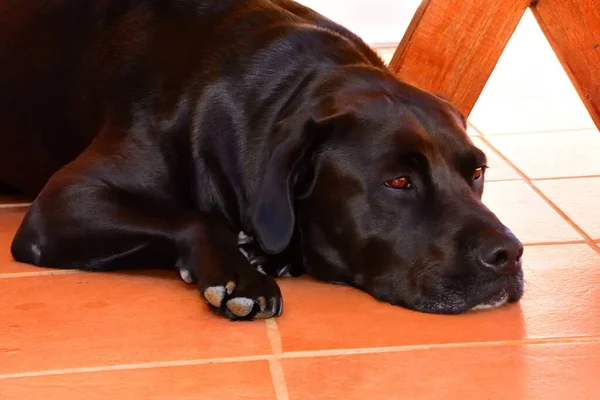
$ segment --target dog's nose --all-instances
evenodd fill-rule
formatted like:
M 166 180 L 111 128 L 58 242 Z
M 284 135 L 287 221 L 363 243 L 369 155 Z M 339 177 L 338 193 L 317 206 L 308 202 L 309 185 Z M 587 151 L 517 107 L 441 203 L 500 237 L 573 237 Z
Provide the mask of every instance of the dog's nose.
M 486 238 L 480 247 L 478 253 L 478 261 L 482 267 L 491 269 L 499 275 L 513 275 L 519 272 L 522 264 L 521 259 L 523 252 L 523 244 L 509 231 L 501 233 L 499 232 L 490 237 Z

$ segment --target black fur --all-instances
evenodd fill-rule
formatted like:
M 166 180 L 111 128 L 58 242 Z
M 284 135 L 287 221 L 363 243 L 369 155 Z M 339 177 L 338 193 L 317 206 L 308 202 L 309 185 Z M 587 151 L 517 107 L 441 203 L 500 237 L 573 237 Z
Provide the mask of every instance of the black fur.
M 93 271 L 155 266 L 177 268 L 191 273 L 212 310 L 232 319 L 264 318 L 281 314 L 282 296 L 274 279 L 257 271 L 237 249 L 237 232 L 244 231 L 257 239 L 254 250 L 292 268 L 294 276 L 305 271 L 319 279 L 353 285 L 384 301 L 427 312 L 458 313 L 504 298 L 514 302 L 522 296 L 521 244 L 480 201 L 484 178 L 472 179 L 474 171 L 485 164 L 485 155 L 473 146 L 465 132 L 464 119 L 450 103 L 399 81 L 369 47 L 347 30 L 311 10 L 288 0 L 56 0 L 3 0 L 0 9 L 0 181 L 36 197 L 12 243 L 14 259 L 39 266 L 77 268 Z M 399 176 L 409 177 L 413 186 L 400 191 L 383 183 Z

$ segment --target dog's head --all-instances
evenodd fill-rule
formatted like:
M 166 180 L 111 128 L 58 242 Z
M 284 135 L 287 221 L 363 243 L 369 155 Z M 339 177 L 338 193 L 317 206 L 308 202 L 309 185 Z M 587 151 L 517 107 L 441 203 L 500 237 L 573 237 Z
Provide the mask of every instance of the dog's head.
M 381 300 L 424 312 L 445 313 L 460 313 L 476 308 L 491 307 L 520 299 L 524 290 L 521 266 L 522 244 L 481 201 L 484 186 L 486 159 L 484 153 L 474 146 L 466 133 L 465 120 L 451 104 L 437 97 L 400 82 L 385 72 L 358 68 L 329 79 L 317 88 L 309 103 L 281 120 L 275 133 L 278 143 L 271 154 L 255 206 L 253 223 L 256 235 L 265 250 L 274 253 L 282 251 L 290 242 L 294 229 L 298 229 L 306 271 L 319 279 L 352 285 L 362 289 Z

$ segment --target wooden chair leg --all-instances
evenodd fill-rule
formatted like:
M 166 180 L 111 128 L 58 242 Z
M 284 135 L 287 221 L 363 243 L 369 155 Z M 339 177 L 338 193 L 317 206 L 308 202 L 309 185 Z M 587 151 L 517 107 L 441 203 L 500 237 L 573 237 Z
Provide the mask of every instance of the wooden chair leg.
M 390 64 L 390 68 L 404 81 L 426 90 L 442 95 L 452 101 L 467 117 L 470 113 L 492 72 L 502 52 L 527 8 L 532 0 L 424 0 L 415 15 Z M 591 2 L 595 0 L 582 0 Z
M 595 0 L 540 0 L 532 5 L 532 11 L 545 35 L 596 125 L 600 130 L 600 3 Z

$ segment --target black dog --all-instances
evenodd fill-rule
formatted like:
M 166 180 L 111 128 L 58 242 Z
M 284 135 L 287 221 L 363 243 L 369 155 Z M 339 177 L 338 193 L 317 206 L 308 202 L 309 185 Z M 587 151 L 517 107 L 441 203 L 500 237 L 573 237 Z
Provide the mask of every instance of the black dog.
M 261 273 L 237 249 L 240 230 L 255 238 L 262 252 L 277 260 L 272 265 L 290 265 L 292 274 L 307 273 L 319 279 L 355 286 L 381 300 L 424 312 L 455 313 L 516 301 L 522 296 L 521 243 L 481 202 L 486 159 L 465 134 L 465 119 L 446 101 L 400 82 L 368 46 L 346 29 L 289 0 L 156 0 L 38 1 L 4 0 L 0 5 L 0 182 L 37 196 L 14 239 L 11 252 L 16 260 L 41 266 L 78 268 L 93 271 L 156 266 L 178 268 L 186 280 L 194 280 L 212 310 L 232 319 L 266 318 L 282 314 L 281 293 L 272 275 L 284 273 L 277 268 Z

